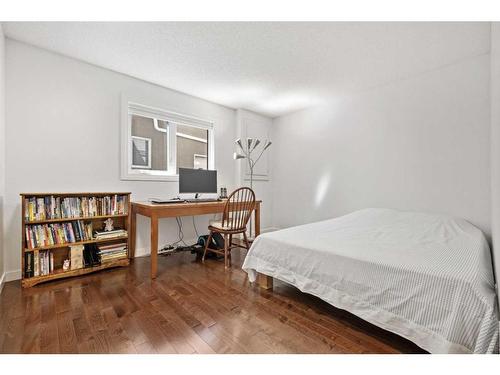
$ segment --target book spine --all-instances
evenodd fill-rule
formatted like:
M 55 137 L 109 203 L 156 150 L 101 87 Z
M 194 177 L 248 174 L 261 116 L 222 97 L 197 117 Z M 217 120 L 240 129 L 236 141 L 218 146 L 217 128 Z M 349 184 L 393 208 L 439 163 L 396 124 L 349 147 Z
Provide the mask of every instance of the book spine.
M 33 227 L 30 227 L 29 233 L 30 237 L 31 247 L 32 249 L 36 247 L 35 241 L 35 237 Z
M 28 211 L 29 221 L 33 221 L 35 220 L 34 203 L 33 199 L 30 199 L 28 205 Z
M 83 222 L 80 220 L 78 220 L 77 223 L 78 229 L 78 233 L 80 233 L 80 238 L 83 240 L 81 241 L 86 241 L 87 239 L 85 235 L 85 231 L 83 229 Z
M 50 218 L 53 219 L 56 217 L 55 214 L 55 200 L 54 196 L 51 196 L 50 199 L 51 203 Z
M 25 221 L 29 221 L 30 220 L 29 215 L 29 202 L 28 198 L 24 198 L 24 213 L 23 213 Z
M 80 234 L 78 230 L 78 226 L 77 222 L 72 222 L 71 225 L 72 229 L 75 239 L 77 242 L 81 241 L 81 239 Z
M 27 278 L 32 277 L 32 273 L 31 260 L 32 256 L 31 252 L 27 252 L 29 253 L 25 253 L 25 262 L 24 277 Z
M 33 255 L 34 257 L 34 276 L 39 276 L 40 272 L 39 271 L 40 267 L 39 266 L 39 251 L 35 250 Z
M 25 242 L 28 249 L 33 249 L 30 236 L 30 229 L 27 225 L 25 228 Z

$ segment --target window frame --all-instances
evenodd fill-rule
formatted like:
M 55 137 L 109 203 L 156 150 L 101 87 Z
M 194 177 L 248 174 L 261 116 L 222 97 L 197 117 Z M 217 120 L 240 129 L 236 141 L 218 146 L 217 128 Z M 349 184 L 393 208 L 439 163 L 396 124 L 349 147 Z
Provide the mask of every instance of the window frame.
M 207 160 L 207 167 L 208 165 L 208 155 L 196 154 L 197 153 L 193 154 L 193 164 L 194 166 L 197 157 L 200 158 L 206 158 Z
M 215 148 L 214 121 L 203 119 L 194 116 L 182 114 L 168 110 L 142 104 L 130 100 L 122 96 L 121 141 L 121 180 L 171 181 L 178 181 L 177 167 L 176 164 L 177 153 L 176 130 L 178 125 L 200 128 L 208 131 L 207 146 L 208 169 L 215 170 Z M 167 132 L 168 154 L 168 164 L 167 171 L 163 171 L 132 168 L 132 115 L 135 115 L 168 122 Z
M 131 152 L 130 168 L 133 169 L 151 169 L 151 164 L 152 164 L 151 160 L 152 156 L 152 151 L 151 146 L 152 142 L 151 138 L 142 137 L 138 136 L 132 136 L 131 134 L 131 139 L 130 146 L 132 146 L 134 139 L 145 141 L 148 145 L 148 164 L 146 167 L 137 165 L 136 166 L 133 162 L 133 152 Z

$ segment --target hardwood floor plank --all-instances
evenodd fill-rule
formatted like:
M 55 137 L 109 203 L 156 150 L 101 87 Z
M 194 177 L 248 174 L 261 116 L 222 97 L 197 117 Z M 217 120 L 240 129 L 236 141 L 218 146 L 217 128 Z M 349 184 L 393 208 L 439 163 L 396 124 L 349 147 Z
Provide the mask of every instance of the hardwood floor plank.
M 134 318 L 136 319 L 139 326 L 146 336 L 148 340 L 158 353 L 167 354 L 174 354 L 178 352 L 175 349 L 164 334 L 161 328 L 156 321 L 152 319 L 151 315 L 141 311 L 137 311 L 139 312 L 134 313 Z
M 41 318 L 40 311 L 41 313 L 40 299 L 40 295 L 35 295 L 31 296 L 27 296 L 26 309 L 24 325 L 24 335 L 22 341 L 21 353 L 34 354 L 40 353 L 40 332 Z
M 87 318 L 86 314 L 84 313 L 77 317 L 73 316 L 73 324 L 75 335 L 78 343 L 79 342 L 84 342 L 88 340 L 92 337 L 92 332 L 91 327 Z
M 94 348 L 97 353 L 113 353 L 110 349 L 110 345 L 107 338 L 107 332 L 105 331 L 100 331 L 94 333 L 91 340 Z
M 157 288 L 158 292 L 164 297 L 151 303 L 155 306 L 158 306 L 158 312 L 166 319 L 172 322 L 174 327 L 178 328 L 184 340 L 193 348 L 196 353 L 203 354 L 212 354 L 216 353 L 205 341 L 201 339 L 199 335 L 194 331 L 193 327 L 201 325 L 201 322 L 192 326 L 187 322 L 191 319 L 186 320 L 183 310 L 179 308 L 174 304 L 172 305 L 171 301 L 164 301 L 169 299 L 164 292 L 161 292 L 161 288 Z M 178 315 L 180 311 L 181 315 Z
M 165 316 L 160 313 L 155 313 L 151 317 L 159 326 L 163 334 L 171 344 L 174 348 L 177 353 L 184 354 L 193 354 L 197 352 L 188 342 L 182 334 L 176 327 L 175 325 L 168 320 Z
M 3 342 L 2 349 L 2 353 L 8 353 L 12 354 L 17 353 L 21 353 L 21 348 L 23 343 L 24 321 L 24 316 L 20 316 L 10 319 L 7 325 Z
M 128 337 L 121 324 L 115 309 L 111 306 L 107 306 L 101 311 L 107 326 L 107 329 L 103 331 L 107 341 L 110 353 L 136 353 L 135 348 L 132 342 Z
M 76 334 L 75 333 L 70 311 L 63 311 L 56 314 L 58 335 L 60 350 L 61 353 L 78 353 Z
M 133 344 L 136 348 L 142 344 L 147 342 L 148 340 L 146 335 L 139 325 L 136 318 L 133 314 L 128 314 L 120 319 L 121 324 L 124 329 L 126 334 L 130 339 Z
M 58 330 L 55 308 L 55 294 L 50 290 L 45 296 L 46 298 L 42 304 L 41 311 L 40 342 L 40 352 L 45 354 L 60 353 L 59 347 Z
M 135 345 L 136 350 L 138 354 L 158 354 L 158 353 L 155 349 L 149 342 L 146 341 L 141 344 Z

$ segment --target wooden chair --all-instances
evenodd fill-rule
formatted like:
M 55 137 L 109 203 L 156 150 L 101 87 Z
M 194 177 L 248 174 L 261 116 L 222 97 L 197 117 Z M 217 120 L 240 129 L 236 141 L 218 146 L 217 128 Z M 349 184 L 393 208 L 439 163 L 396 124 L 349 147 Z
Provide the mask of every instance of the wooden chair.
M 226 269 L 231 265 L 231 249 L 237 247 L 249 249 L 250 247 L 246 234 L 247 224 L 255 207 L 255 194 L 252 189 L 246 187 L 242 187 L 231 193 L 226 202 L 223 212 L 222 221 L 217 223 L 212 223 L 208 228 L 210 232 L 204 251 L 202 259 L 204 263 L 207 250 L 219 254 L 224 255 L 224 264 Z M 220 233 L 224 239 L 224 250 L 214 249 L 209 247 L 214 233 Z M 232 240 L 233 234 L 243 234 L 245 246 L 238 244 L 233 244 Z

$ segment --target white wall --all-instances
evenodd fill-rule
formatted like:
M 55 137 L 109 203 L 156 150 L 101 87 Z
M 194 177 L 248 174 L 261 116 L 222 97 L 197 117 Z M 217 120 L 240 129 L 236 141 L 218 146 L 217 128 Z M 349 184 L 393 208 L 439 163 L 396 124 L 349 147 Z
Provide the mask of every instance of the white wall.
M 6 168 L 5 231 L 10 234 L 5 238 L 5 261 L 9 280 L 19 276 L 20 260 L 20 214 L 19 193 L 33 191 L 132 191 L 134 200 L 144 200 L 151 196 L 170 197 L 177 194 L 178 182 L 120 181 L 119 174 L 120 93 L 124 92 L 145 98 L 146 104 L 215 121 L 216 165 L 220 186 L 226 186 L 230 192 L 236 186 L 235 162 L 232 158 L 234 147 L 236 114 L 234 110 L 104 69 L 8 39 L 6 45 L 7 88 Z M 149 220 L 141 217 L 138 221 L 138 255 L 149 253 Z M 172 242 L 177 239 L 177 227 L 174 220 L 162 219 L 160 231 L 160 244 Z M 185 239 L 196 239 L 190 218 L 184 218 Z M 197 218 L 198 231 L 206 230 L 209 217 Z
M 384 85 L 337 101 L 323 107 L 307 110 L 276 119 L 273 125 L 273 138 L 275 145 L 273 156 L 273 226 L 284 227 L 342 215 L 366 207 L 383 207 L 445 213 L 466 218 L 490 236 L 490 195 L 489 54 L 483 54 L 416 76 Z
M 492 232 L 493 252 L 498 291 L 498 279 L 500 276 L 500 23 L 494 22 L 491 26 L 491 186 L 492 208 Z
M 4 239 L 3 224 L 4 199 L 5 191 L 5 40 L 3 32 L 2 24 L 0 24 L 0 293 L 2 289 L 4 278 L 4 256 L 3 237 Z

